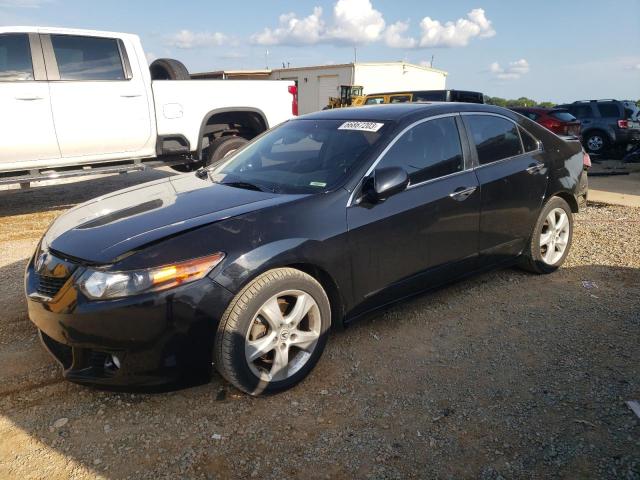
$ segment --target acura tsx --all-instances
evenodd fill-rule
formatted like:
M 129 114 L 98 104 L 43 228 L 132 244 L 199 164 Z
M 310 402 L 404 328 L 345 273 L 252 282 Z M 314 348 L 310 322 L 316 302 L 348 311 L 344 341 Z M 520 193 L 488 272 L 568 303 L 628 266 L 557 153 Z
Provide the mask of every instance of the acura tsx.
M 506 109 L 480 104 L 402 104 L 329 110 L 300 117 L 275 127 L 215 164 L 193 172 L 129 188 L 80 204 L 59 217 L 44 235 L 27 267 L 25 284 L 29 313 L 47 350 L 62 364 L 64 377 L 78 383 L 122 388 L 165 385 L 191 374 L 210 376 L 212 365 L 235 387 L 254 395 L 288 389 L 309 374 L 323 352 L 330 327 L 341 327 L 372 311 L 462 277 L 496 267 L 518 265 L 539 275 L 555 271 L 564 261 L 571 245 L 574 214 L 586 198 L 583 150 L 578 142 L 563 139 L 530 120 Z

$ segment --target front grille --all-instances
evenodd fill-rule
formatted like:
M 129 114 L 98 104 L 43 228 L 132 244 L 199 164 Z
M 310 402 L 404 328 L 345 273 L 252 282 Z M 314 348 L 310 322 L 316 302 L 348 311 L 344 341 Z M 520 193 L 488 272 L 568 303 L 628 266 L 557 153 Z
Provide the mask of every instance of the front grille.
M 37 286 L 37 290 L 38 294 L 46 297 L 53 298 L 63 286 L 66 282 L 68 278 L 60 278 L 47 276 L 36 274 Z

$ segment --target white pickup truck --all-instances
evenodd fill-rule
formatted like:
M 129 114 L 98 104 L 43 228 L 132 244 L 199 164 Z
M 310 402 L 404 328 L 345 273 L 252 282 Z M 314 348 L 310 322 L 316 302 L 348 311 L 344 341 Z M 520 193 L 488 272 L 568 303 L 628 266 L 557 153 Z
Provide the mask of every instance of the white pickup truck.
M 247 80 L 165 80 L 165 78 L 188 78 L 188 73 L 179 62 L 163 59 L 155 63 L 157 80 L 153 80 L 140 39 L 137 35 L 72 29 L 29 27 L 0 27 L 0 183 L 20 183 L 27 186 L 31 181 L 97 173 L 110 173 L 144 169 L 148 166 L 169 165 L 180 171 L 187 171 L 217 160 L 257 135 L 297 114 L 297 95 L 294 82 Z

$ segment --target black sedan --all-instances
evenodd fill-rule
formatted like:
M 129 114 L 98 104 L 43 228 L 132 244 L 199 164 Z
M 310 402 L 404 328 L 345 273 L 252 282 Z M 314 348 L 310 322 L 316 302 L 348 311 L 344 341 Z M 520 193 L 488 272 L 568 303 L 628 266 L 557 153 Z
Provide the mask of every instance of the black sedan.
M 25 284 L 30 318 L 37 326 L 45 346 L 61 364 L 66 378 L 80 383 L 114 387 L 157 386 L 195 374 L 209 379 L 212 364 L 236 387 L 251 394 L 281 391 L 301 381 L 319 361 L 330 327 L 343 326 L 376 309 L 475 272 L 515 263 L 535 273 L 551 273 L 564 262 L 572 241 L 572 215 L 587 196 L 582 186 L 583 154 L 579 141 L 565 141 L 541 126 L 506 109 L 478 104 L 405 104 L 329 110 L 291 120 L 267 132 L 212 167 L 112 193 L 73 208 L 56 220 L 45 234 L 27 268 Z

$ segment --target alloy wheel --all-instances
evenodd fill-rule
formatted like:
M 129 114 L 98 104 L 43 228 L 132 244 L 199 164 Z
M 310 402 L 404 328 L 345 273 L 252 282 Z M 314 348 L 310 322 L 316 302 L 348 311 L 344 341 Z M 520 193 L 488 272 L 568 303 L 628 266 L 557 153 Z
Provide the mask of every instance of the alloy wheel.
M 587 145 L 590 150 L 595 152 L 601 150 L 604 146 L 604 140 L 601 136 L 597 135 L 592 135 L 594 136 L 589 137 L 587 141 Z
M 273 296 L 262 305 L 252 320 L 245 339 L 245 358 L 252 372 L 260 379 L 269 382 L 286 380 L 300 370 L 307 362 L 316 348 L 320 336 L 321 328 L 320 310 L 316 302 L 310 294 L 299 290 L 287 290 Z
M 555 208 L 548 213 L 542 228 L 540 239 L 540 251 L 543 261 L 549 265 L 554 265 L 562 259 L 568 244 L 570 231 L 570 223 L 567 213 L 561 208 Z

